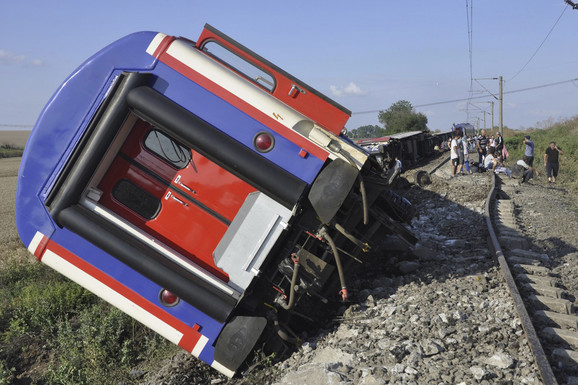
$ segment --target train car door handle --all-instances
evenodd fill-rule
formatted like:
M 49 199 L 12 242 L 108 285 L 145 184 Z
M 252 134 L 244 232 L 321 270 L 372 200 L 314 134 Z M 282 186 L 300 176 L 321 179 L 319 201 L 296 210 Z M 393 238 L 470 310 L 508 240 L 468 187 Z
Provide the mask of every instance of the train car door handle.
M 288 94 L 290 96 L 296 97 L 298 94 L 299 93 L 305 94 L 307 92 L 297 86 L 298 85 L 292 84 L 292 86 Z M 294 92 L 297 91 L 297 93 Z
M 165 196 L 165 200 L 167 200 L 170 198 L 171 198 L 179 203 L 184 206 L 186 207 L 190 206 L 187 203 L 182 200 L 178 198 L 173 194 L 169 191 Z
M 179 174 L 175 179 L 175 183 L 177 184 L 188 191 L 193 194 L 196 194 L 196 191 L 192 189 L 186 185 L 181 182 L 181 175 Z

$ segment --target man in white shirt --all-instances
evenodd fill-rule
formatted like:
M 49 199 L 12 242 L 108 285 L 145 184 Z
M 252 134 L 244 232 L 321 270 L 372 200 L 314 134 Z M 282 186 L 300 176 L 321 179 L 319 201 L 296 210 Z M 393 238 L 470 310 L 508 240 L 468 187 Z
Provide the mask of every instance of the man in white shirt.
M 495 157 L 495 149 L 494 147 L 490 147 L 487 152 L 487 154 L 484 159 L 484 166 L 486 170 L 488 170 L 495 171 L 495 170 L 498 165 L 498 161 Z
M 452 167 L 452 176 L 456 176 L 456 174 L 459 163 L 458 142 L 457 144 L 458 135 L 455 131 L 452 135 L 452 139 L 450 145 L 450 149 L 451 155 L 450 155 Z

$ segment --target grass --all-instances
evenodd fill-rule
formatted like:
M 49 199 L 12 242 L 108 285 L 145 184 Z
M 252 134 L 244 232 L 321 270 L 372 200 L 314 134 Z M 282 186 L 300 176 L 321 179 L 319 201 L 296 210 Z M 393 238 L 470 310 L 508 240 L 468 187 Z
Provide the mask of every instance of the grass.
M 139 382 L 137 376 L 130 374 L 136 366 L 147 372 L 156 360 L 173 355 L 179 348 L 55 271 L 38 262 L 28 252 L 20 240 L 16 230 L 14 205 L 16 192 L 17 175 L 20 158 L 0 159 L 0 252 L 0 385 L 17 384 L 131 384 Z
M 119 310 L 107 304 L 75 283 L 42 264 L 29 260 L 15 262 L 0 272 L 0 381 L 0 385 L 15 383 L 16 376 L 26 373 L 24 380 L 39 384 L 135 384 L 138 379 L 131 375 L 131 371 L 142 362 L 151 362 L 157 357 L 174 351 L 175 347 L 163 338 L 143 326 Z

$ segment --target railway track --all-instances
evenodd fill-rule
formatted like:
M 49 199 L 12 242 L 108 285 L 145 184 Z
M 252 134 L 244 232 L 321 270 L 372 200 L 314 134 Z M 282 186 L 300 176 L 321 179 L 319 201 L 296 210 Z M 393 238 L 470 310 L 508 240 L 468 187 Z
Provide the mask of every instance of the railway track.
M 507 178 L 503 173 L 492 178 L 492 188 L 487 198 L 485 214 L 489 235 L 489 243 L 498 261 L 530 345 L 544 384 L 578 383 L 578 316 L 573 302 L 574 298 L 572 294 L 566 291 L 560 277 L 552 270 L 548 255 L 531 251 L 529 240 L 525 236 L 519 222 L 516 198 L 519 180 Z

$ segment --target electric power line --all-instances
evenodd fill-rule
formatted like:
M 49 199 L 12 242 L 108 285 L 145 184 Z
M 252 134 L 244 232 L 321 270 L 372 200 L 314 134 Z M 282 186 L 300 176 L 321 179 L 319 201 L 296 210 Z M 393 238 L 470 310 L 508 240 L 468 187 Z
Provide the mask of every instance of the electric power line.
M 504 95 L 532 90 L 542 88 L 558 85 L 571 82 L 578 82 L 578 78 L 574 78 L 568 80 L 551 83 L 546 84 L 542 85 L 534 86 L 521 89 L 503 92 Z M 480 96 L 464 98 L 442 101 L 423 104 L 413 106 L 414 108 L 431 106 L 458 102 L 467 101 L 475 99 L 480 99 L 489 97 L 487 95 Z M 370 110 L 372 111 L 367 111 L 353 112 L 352 115 L 357 115 L 371 113 L 378 113 L 383 110 Z
M 562 12 L 546 36 L 538 47 L 533 54 L 520 70 L 511 78 L 507 81 L 510 81 L 517 77 L 526 67 L 532 60 L 544 44 L 558 23 L 565 12 L 568 8 L 568 4 Z
M 474 80 L 473 73 L 473 0 L 471 0 L 471 7 L 470 2 L 466 0 L 466 12 L 467 24 L 468 42 L 469 64 L 470 76 L 470 80 L 469 97 L 467 105 L 469 105 L 470 101 L 473 96 L 473 78 Z M 466 113 L 469 120 L 469 112 L 466 107 Z

